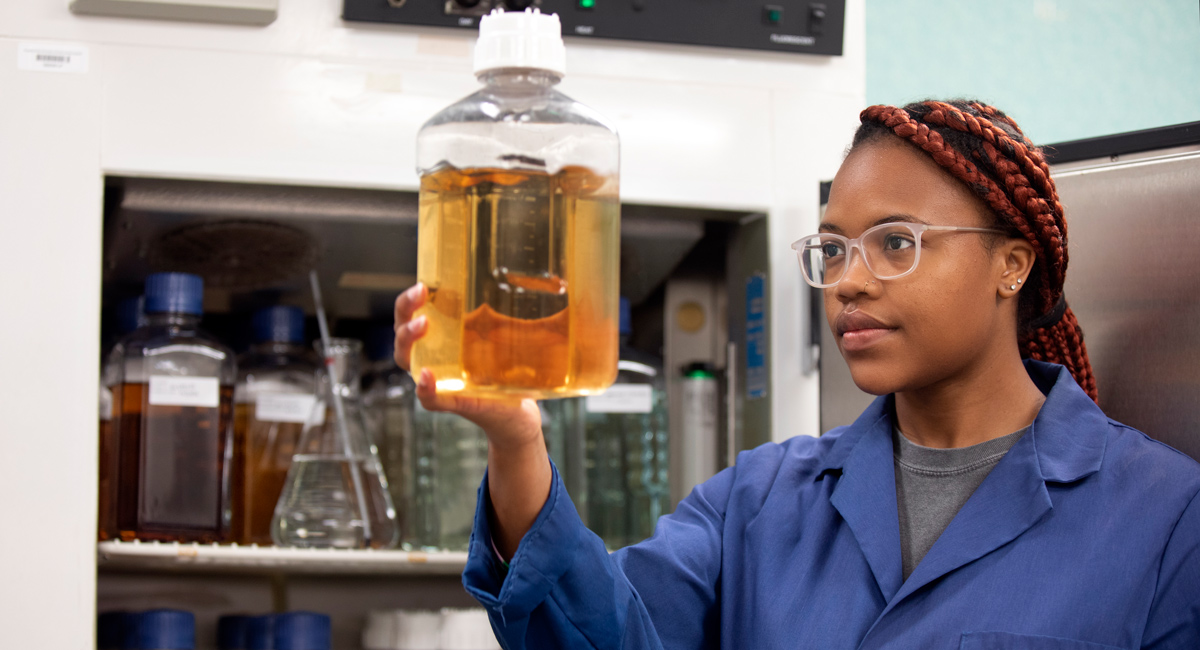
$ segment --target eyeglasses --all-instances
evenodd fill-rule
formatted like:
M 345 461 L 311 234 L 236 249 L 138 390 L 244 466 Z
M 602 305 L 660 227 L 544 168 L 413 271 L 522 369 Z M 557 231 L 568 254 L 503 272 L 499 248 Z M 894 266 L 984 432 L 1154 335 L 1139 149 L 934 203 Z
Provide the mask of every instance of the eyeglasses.
M 920 259 L 922 234 L 928 231 L 939 231 L 1007 234 L 1001 230 L 986 228 L 929 225 L 905 222 L 884 223 L 870 228 L 854 239 L 831 233 L 821 233 L 800 239 L 790 246 L 796 251 L 806 281 L 815 288 L 832 287 L 839 283 L 847 269 L 851 252 L 857 248 L 868 270 L 879 280 L 891 280 L 906 276 L 914 271 Z

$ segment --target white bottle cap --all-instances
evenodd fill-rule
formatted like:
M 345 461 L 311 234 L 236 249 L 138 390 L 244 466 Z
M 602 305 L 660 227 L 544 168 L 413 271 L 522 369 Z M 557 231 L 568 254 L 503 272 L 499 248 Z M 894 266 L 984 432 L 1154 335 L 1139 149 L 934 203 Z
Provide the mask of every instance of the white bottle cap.
M 507 12 L 497 9 L 481 18 L 479 36 L 475 50 L 474 71 L 477 75 L 485 71 L 506 68 L 529 68 L 545 70 L 561 75 L 565 75 L 565 48 L 561 34 L 561 24 L 557 14 L 543 14 L 535 7 L 522 12 Z

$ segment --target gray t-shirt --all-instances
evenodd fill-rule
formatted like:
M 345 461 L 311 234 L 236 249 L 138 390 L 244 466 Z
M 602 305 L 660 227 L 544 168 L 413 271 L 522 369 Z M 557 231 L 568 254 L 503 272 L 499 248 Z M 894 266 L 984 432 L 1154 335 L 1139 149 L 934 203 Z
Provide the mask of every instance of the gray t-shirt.
M 893 431 L 894 464 L 904 580 L 907 579 L 968 499 L 1007 452 L 1027 431 L 1028 427 L 1014 433 L 965 448 L 942 449 L 925 447 L 913 443 L 903 436 L 897 427 Z

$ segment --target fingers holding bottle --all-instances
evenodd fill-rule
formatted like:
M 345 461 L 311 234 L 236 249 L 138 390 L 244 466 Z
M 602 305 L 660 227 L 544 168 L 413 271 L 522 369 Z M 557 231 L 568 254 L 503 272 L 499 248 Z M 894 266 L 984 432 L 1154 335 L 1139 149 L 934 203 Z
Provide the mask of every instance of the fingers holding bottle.
M 413 344 L 426 333 L 428 325 L 427 320 L 424 316 L 413 316 L 426 303 L 428 296 L 427 288 L 423 284 L 419 283 L 402 292 L 397 298 L 394 307 L 395 350 L 394 357 L 397 365 L 407 371 L 411 371 L 411 357 Z

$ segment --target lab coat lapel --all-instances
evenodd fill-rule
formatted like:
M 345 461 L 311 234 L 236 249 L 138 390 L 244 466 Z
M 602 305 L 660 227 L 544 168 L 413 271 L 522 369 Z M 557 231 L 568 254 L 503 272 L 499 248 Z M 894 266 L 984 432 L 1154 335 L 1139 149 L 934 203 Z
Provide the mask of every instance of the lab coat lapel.
M 982 557 L 1014 539 L 1034 525 L 1052 509 L 1052 503 L 1039 468 L 1036 450 L 1037 422 L 1001 460 L 954 518 L 900 589 L 889 609 L 913 592 L 947 574 Z
M 837 442 L 842 448 L 831 455 L 838 457 L 844 453 L 845 462 L 835 463 L 841 467 L 842 474 L 831 496 L 831 503 L 850 527 L 871 569 L 885 602 L 890 601 L 900 587 L 902 575 L 898 517 L 891 435 L 890 398 L 878 398 Z
M 970 498 L 902 586 L 884 613 L 889 611 L 905 598 L 922 587 L 1012 541 L 1041 520 L 1053 508 L 1046 482 L 1069 483 L 1080 480 L 1100 470 L 1106 445 L 1103 429 L 1108 419 L 1062 366 L 1026 360 L 1026 371 L 1047 397 L 1031 428 L 1001 460 Z

